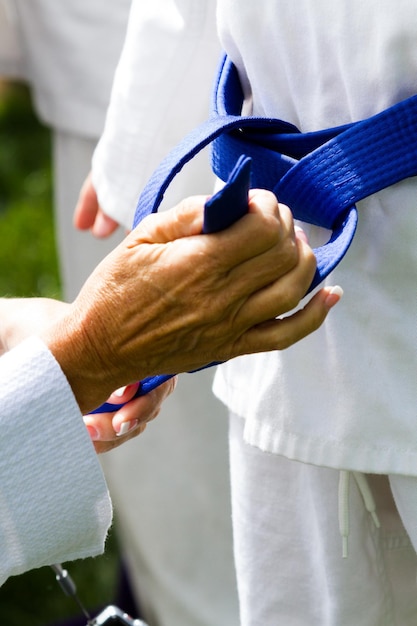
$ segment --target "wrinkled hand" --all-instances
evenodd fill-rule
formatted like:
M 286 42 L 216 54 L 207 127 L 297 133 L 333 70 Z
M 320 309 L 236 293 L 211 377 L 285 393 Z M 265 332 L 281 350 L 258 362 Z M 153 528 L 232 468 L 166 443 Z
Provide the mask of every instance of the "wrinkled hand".
M 286 348 L 314 330 L 323 322 L 329 309 L 338 299 L 338 295 L 329 293 L 329 288 L 321 290 L 304 309 L 282 319 L 275 319 L 294 308 L 306 292 L 315 272 L 315 257 L 307 243 L 294 235 L 293 220 L 288 208 L 278 204 L 273 194 L 260 190 L 251 192 L 248 214 L 227 230 L 215 234 L 201 235 L 205 197 L 187 199 L 172 210 L 147 217 L 95 270 L 68 311 L 43 337 L 59 361 L 85 413 L 99 406 L 115 387 L 124 386 L 149 375 L 193 370 L 213 361 L 224 361 L 242 354 Z
M 80 192 L 79 198 L 74 213 L 74 225 L 77 229 L 84 230 L 90 229 L 93 235 L 98 238 L 104 238 L 116 231 L 119 225 L 115 220 L 105 214 L 99 205 L 97 195 L 92 183 L 91 174 L 89 174 L 84 182 Z

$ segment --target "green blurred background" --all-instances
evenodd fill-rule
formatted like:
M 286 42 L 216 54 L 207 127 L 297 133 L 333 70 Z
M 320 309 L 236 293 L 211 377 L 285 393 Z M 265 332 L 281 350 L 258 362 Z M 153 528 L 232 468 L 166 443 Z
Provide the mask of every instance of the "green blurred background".
M 29 93 L 23 86 L 9 83 L 0 84 L 0 296 L 33 296 L 60 297 L 60 284 L 55 243 L 52 204 L 52 181 L 49 131 L 39 123 L 33 113 Z M 74 602 L 61 591 L 50 568 L 46 567 L 8 580 L 0 589 L 0 626 L 45 626 L 58 624 L 64 619 L 81 613 Z M 106 554 L 98 558 L 79 561 L 65 565 L 77 586 L 80 598 L 90 611 L 114 600 L 117 578 L 117 548 L 114 536 L 110 535 Z

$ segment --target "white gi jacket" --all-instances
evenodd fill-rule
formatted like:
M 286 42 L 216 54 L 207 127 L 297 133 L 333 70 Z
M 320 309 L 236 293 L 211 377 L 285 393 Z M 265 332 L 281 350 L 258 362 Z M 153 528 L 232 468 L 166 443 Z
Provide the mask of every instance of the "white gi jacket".
M 214 390 L 232 411 L 246 418 L 246 440 L 268 451 L 315 464 L 372 472 L 417 475 L 416 384 L 416 324 L 417 302 L 415 286 L 417 214 L 415 210 L 416 183 L 413 179 L 392 187 L 361 203 L 358 233 L 347 256 L 328 281 L 342 284 L 346 296 L 319 331 L 287 351 L 238 358 L 220 367 Z M 238 67 L 246 94 L 246 109 L 257 115 L 272 115 L 296 124 L 303 131 L 315 130 L 365 118 L 416 92 L 417 42 L 413 1 L 402 0 L 395 6 L 390 2 L 354 2 L 347 11 L 344 4 L 318 0 L 294 3 L 287 0 L 252 2 L 248 0 L 218 0 L 218 23 L 222 45 Z M 123 162 L 120 191 L 124 204 L 106 200 L 112 214 L 129 225 L 138 193 L 144 182 L 146 156 L 155 154 L 155 129 L 168 123 L 179 129 L 188 111 L 191 91 L 199 104 L 207 65 L 203 65 L 199 82 L 194 73 L 187 87 L 189 49 L 197 37 L 206 45 L 213 32 L 204 27 L 203 16 L 208 25 L 214 14 L 215 2 L 190 3 L 183 0 L 161 2 L 177 20 L 168 19 L 163 24 L 171 37 L 169 44 L 176 55 L 161 53 L 160 25 L 155 19 L 160 6 L 143 0 L 137 3 L 138 18 L 130 26 L 139 29 L 142 36 L 130 37 L 120 64 L 105 132 L 94 162 L 94 175 L 99 193 L 105 173 L 113 181 L 113 198 Z M 140 145 L 129 146 L 129 136 L 142 127 Z M 313 245 L 324 236 L 315 228 L 306 229 Z M 130 99 L 143 104 L 130 109 L 125 103 Z M 152 81 L 156 67 L 159 81 Z M 162 121 L 161 112 L 170 112 Z
M 0 74 L 22 78 L 28 81 L 33 90 L 35 108 L 41 119 L 49 125 L 62 130 L 83 136 L 97 138 L 102 130 L 114 72 L 124 38 L 131 0 L 115 0 L 111 2 L 72 0 L 59 1 L 49 0 L 0 0 Z
M 360 471 L 417 475 L 416 385 L 417 339 L 416 331 L 417 303 L 415 284 L 417 253 L 415 242 L 417 219 L 415 207 L 416 181 L 412 179 L 384 191 L 360 204 L 359 227 L 352 246 L 344 260 L 328 281 L 343 285 L 345 297 L 318 332 L 287 351 L 239 359 L 222 367 L 215 389 L 234 412 L 247 418 L 245 432 L 246 440 L 264 449 L 310 463 Z M 417 42 L 413 2 L 404 0 L 394 7 L 393 3 L 351 2 L 347 12 L 341 3 L 314 2 L 314 11 L 311 3 L 265 2 L 260 5 L 247 4 L 242 21 L 234 11 L 235 3 L 227 1 L 220 3 L 220 21 L 223 43 L 238 66 L 256 115 L 274 115 L 296 124 L 303 131 L 315 130 L 365 118 L 416 92 Z M 262 21 L 263 42 L 268 42 L 260 64 L 258 36 L 248 37 L 245 24 Z M 311 227 L 309 234 L 312 244 L 321 236 Z M 310 18 L 314 12 L 314 27 Z
M 416 92 L 417 44 L 414 1 L 377 0 L 330 3 L 326 0 L 260 0 L 223 0 L 194 3 L 186 0 L 138 1 L 137 9 L 148 21 L 133 20 L 118 72 L 105 130 L 93 163 L 93 176 L 103 208 L 130 227 L 136 201 L 160 150 L 159 128 L 181 131 L 186 116 L 191 125 L 198 117 L 192 118 L 191 102 L 201 108 L 207 77 L 205 69 L 187 75 L 191 80 L 185 85 L 186 59 L 196 59 L 198 53 L 187 25 L 205 46 L 209 32 L 195 17 L 195 11 L 212 21 L 217 4 L 220 42 L 238 68 L 246 95 L 245 112 L 279 117 L 297 125 L 303 131 L 315 130 L 365 118 Z M 417 302 L 415 285 L 417 216 L 415 210 L 416 180 L 405 181 L 359 204 L 359 228 L 350 251 L 328 282 L 342 285 L 346 294 L 319 331 L 284 353 L 272 353 L 238 358 L 218 368 L 214 391 L 233 412 L 245 419 L 245 440 L 270 452 L 314 465 L 365 472 L 407 475 L 408 496 L 403 499 L 411 504 L 406 526 L 415 547 L 417 543 L 415 528 L 415 492 L 413 485 L 417 470 L 416 391 L 416 324 Z M 166 16 L 176 15 L 178 20 L 162 19 L 162 25 L 171 33 L 169 52 L 161 46 L 158 6 L 164 6 Z M 307 229 L 312 246 L 326 235 L 315 228 Z M 271 519 L 271 528 L 283 520 Z M 209 47 L 203 57 L 209 62 Z M 141 36 L 134 36 L 135 24 Z
M 1 421 L 2 453 L 2 485 L 0 491 L 0 541 L 3 558 L 0 568 L 0 585 L 9 576 L 47 564 L 95 555 L 103 551 L 106 533 L 111 520 L 111 505 L 101 468 L 71 390 L 56 361 L 40 341 L 31 340 L 0 358 L 2 413 Z M 0 0 L 0 75 L 25 80 L 31 85 L 37 111 L 43 121 L 64 131 L 96 138 L 102 130 L 113 73 L 124 37 L 130 0 L 119 0 L 110 3 L 76 0 L 57 2 L 53 0 Z M 26 380 L 24 389 L 19 388 L 22 380 Z
M 57 362 L 40 339 L 30 338 L 0 358 L 0 399 L 2 408 L 0 420 L 1 453 L 0 458 L 0 549 L 2 556 L 0 567 L 0 585 L 9 577 L 40 566 L 96 555 L 103 552 L 105 539 L 112 515 L 111 503 L 99 462 L 71 389 Z

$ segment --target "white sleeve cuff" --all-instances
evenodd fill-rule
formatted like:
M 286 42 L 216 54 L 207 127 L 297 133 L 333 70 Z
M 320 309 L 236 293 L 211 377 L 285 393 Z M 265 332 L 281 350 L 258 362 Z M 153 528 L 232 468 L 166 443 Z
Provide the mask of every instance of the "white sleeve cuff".
M 96 453 L 83 422 L 82 416 L 68 383 L 57 362 L 40 339 L 34 337 L 27 340 L 0 358 L 0 401 L 2 407 L 0 421 L 1 454 L 0 459 L 1 484 L 0 489 L 0 549 L 2 556 L 0 567 L 0 585 L 8 576 L 45 565 L 95 555 L 103 551 L 106 534 L 112 518 L 112 510 L 107 488 Z

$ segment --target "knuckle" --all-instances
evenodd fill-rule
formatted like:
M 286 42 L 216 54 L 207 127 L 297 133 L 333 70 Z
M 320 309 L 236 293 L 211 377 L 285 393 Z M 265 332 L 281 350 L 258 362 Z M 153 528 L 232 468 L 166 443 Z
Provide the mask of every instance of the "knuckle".
M 315 331 L 321 326 L 325 319 L 326 315 L 326 311 L 322 309 L 315 309 L 311 318 L 311 331 L 309 332 L 313 332 Z
M 288 312 L 296 308 L 300 302 L 303 295 L 302 290 L 298 282 L 291 281 L 293 282 L 289 285 L 288 285 L 283 294 L 280 303 L 281 308 Z
M 172 210 L 173 210 L 177 219 L 182 221 L 184 220 L 186 221 L 191 220 L 195 217 L 196 213 L 202 213 L 203 207 L 206 200 L 208 196 L 189 196 L 180 201 Z
M 304 252 L 306 264 L 308 265 L 310 269 L 314 271 L 316 269 L 317 263 L 316 257 L 313 250 L 312 249 L 308 244 L 304 244 L 304 246 L 305 252 Z
M 287 349 L 294 343 L 294 339 L 292 336 L 291 339 L 288 337 L 282 337 L 277 343 L 276 348 L 277 350 L 282 351 Z
M 257 236 L 263 240 L 265 248 L 272 248 L 281 246 L 285 240 L 285 235 L 283 231 L 282 225 L 275 215 L 268 214 L 263 213 L 259 215 L 257 225 L 258 231 Z
M 278 205 L 278 200 L 273 192 L 265 189 L 253 189 L 250 193 L 250 197 L 249 204 L 250 208 L 261 213 L 269 212 L 273 214 L 278 215 L 279 210 Z

